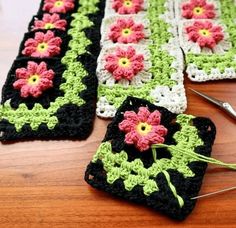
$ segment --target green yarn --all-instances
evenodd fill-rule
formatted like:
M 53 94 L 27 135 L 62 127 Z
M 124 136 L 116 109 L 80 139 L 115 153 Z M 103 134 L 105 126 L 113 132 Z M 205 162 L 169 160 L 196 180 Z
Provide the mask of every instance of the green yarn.
M 149 168 L 145 168 L 141 159 L 136 159 L 132 161 L 128 161 L 128 155 L 126 151 L 122 151 L 118 153 L 112 151 L 112 147 L 110 142 L 103 142 L 98 149 L 96 153 L 93 158 L 92 162 L 94 163 L 98 160 L 102 161 L 104 169 L 107 174 L 107 182 L 112 185 L 116 180 L 121 179 L 123 180 L 126 191 L 131 191 L 134 187 L 138 185 L 143 187 L 144 194 L 148 196 L 154 192 L 159 191 L 158 184 L 153 180 L 158 174 L 163 173 L 166 178 L 168 185 L 179 203 L 181 208 L 184 204 L 183 199 L 178 195 L 176 190 L 171 181 L 168 172 L 169 169 L 177 170 L 179 172 L 186 178 L 195 176 L 195 175 L 188 166 L 191 162 L 195 161 L 199 161 L 197 157 L 192 157 L 187 154 L 182 152 L 178 150 L 169 150 L 172 156 L 170 159 L 164 158 L 160 159 L 156 159 L 156 151 L 154 148 L 154 162 Z M 177 116 L 177 121 L 181 127 L 180 131 L 176 132 L 173 137 L 176 141 L 176 145 L 172 148 L 186 148 L 194 150 L 198 146 L 203 145 L 203 142 L 198 135 L 198 131 L 195 126 L 192 126 L 192 119 L 196 117 L 189 115 L 182 114 Z
M 78 13 L 84 15 L 93 14 L 97 12 L 99 10 L 97 6 L 96 8 L 96 4 L 97 4 L 101 1 L 99 0 L 79 0 L 79 4 L 81 5 L 78 10 Z
M 2 105 L 0 105 L 0 121 L 5 119 L 15 126 L 17 132 L 20 132 L 22 128 L 25 124 L 29 124 L 32 129 L 36 131 L 41 124 L 45 123 L 50 130 L 54 129 L 58 123 L 58 119 L 55 115 L 59 108 L 66 104 L 74 104 L 81 107 L 85 102 L 82 98 L 77 95 L 81 92 L 86 89 L 86 87 L 81 80 L 88 75 L 88 74 L 81 63 L 77 61 L 77 57 L 82 54 L 86 53 L 86 47 L 91 44 L 91 41 L 87 38 L 85 34 L 82 30 L 93 26 L 93 24 L 86 15 L 97 12 L 98 8 L 94 5 L 101 0 L 94 0 L 86 1 L 80 0 L 81 7 L 79 8 L 78 13 L 75 13 L 71 16 L 74 18 L 70 24 L 70 28 L 67 33 L 73 38 L 70 40 L 68 49 L 65 55 L 62 59 L 61 62 L 66 65 L 66 69 L 61 77 L 65 79 L 65 83 L 60 85 L 60 90 L 64 92 L 64 97 L 57 97 L 54 102 L 50 102 L 50 107 L 46 109 L 42 107 L 42 105 L 36 103 L 32 109 L 28 109 L 25 104 L 20 104 L 16 110 L 12 108 L 9 101 L 7 101 Z
M 166 171 L 161 172 L 163 173 L 167 181 L 168 185 L 170 188 L 173 194 L 178 201 L 180 207 L 182 208 L 184 205 L 184 201 L 182 197 L 178 195 L 175 187 L 171 182 L 169 173 Z
M 236 170 L 236 164 L 225 163 L 219 160 L 209 157 L 199 154 L 195 153 L 194 151 L 190 149 L 186 149 L 175 146 L 163 144 L 156 144 L 158 145 L 154 145 L 151 147 L 155 150 L 157 148 L 166 148 L 174 153 L 180 153 L 185 154 L 188 156 L 198 160 L 198 161 L 210 163 L 216 165 L 222 166 L 233 170 Z
M 196 54 L 190 53 L 186 54 L 186 61 L 187 65 L 193 64 L 196 65 L 198 69 L 203 70 L 208 74 L 210 74 L 212 69 L 216 69 L 215 68 L 219 69 L 221 73 L 224 73 L 226 67 L 227 68 L 233 68 L 236 72 L 236 63 L 235 59 L 236 51 L 236 29 L 234 20 L 236 19 L 236 7 L 233 3 L 232 5 L 232 0 L 220 0 L 220 6 L 221 12 L 220 19 L 222 23 L 226 25 L 227 28 L 226 31 L 229 35 L 229 39 L 232 45 L 232 48 L 223 55 L 219 54 L 214 54 L 210 55 L 204 54 Z
M 150 95 L 150 91 L 156 88 L 157 85 L 163 86 L 167 86 L 171 88 L 176 85 L 176 81 L 171 79 L 171 75 L 177 71 L 172 66 L 171 68 L 171 64 L 174 60 L 174 57 L 170 56 L 166 50 L 162 50 L 161 46 L 169 42 L 170 38 L 173 38 L 173 36 L 168 30 L 170 26 L 158 17 L 161 15 L 167 10 L 165 6 L 166 0 L 162 0 L 158 1 L 149 1 L 149 6 L 147 10 L 147 17 L 150 22 L 149 28 L 151 31 L 150 39 L 154 42 L 148 46 L 148 48 L 151 54 L 150 60 L 152 65 L 149 71 L 152 75 L 152 79 L 150 81 L 146 82 L 140 87 L 130 85 L 127 87 L 117 84 L 110 86 L 100 84 L 98 88 L 98 98 L 105 97 L 109 103 L 113 104 L 117 108 L 122 104 L 126 97 L 131 95 L 140 98 L 145 99 L 151 102 L 154 102 L 154 98 Z

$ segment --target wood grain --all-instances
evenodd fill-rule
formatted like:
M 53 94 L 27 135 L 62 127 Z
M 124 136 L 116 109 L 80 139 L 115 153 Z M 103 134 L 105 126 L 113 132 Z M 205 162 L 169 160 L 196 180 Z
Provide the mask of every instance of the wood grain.
M 198 204 L 192 214 L 182 223 L 175 222 L 145 207 L 114 198 L 107 194 L 94 189 L 87 185 L 83 179 L 84 172 L 86 167 L 104 135 L 108 122 L 96 118 L 93 134 L 85 141 L 38 141 L 20 142 L 12 144 L 0 145 L 0 227 L 103 227 L 186 227 L 236 227 L 236 192 L 234 191 L 212 197 L 199 200 Z M 40 0 L 26 0 L 22 1 L 12 0 L 0 0 L 0 49 L 1 53 L 0 60 L 0 84 L 3 84 L 7 73 L 17 53 L 20 42 L 32 15 L 36 13 Z M 216 124 L 218 132 L 212 155 L 216 158 L 228 162 L 236 162 L 236 130 L 235 121 L 214 106 L 201 99 L 187 90 L 188 102 L 188 108 L 186 112 L 195 115 L 210 117 Z M 190 87 L 207 93 L 220 99 L 229 101 L 236 108 L 236 81 L 224 81 L 195 84 L 186 79 L 186 88 Z M 201 194 L 236 185 L 236 173 L 216 168 L 210 165 L 205 176 Z

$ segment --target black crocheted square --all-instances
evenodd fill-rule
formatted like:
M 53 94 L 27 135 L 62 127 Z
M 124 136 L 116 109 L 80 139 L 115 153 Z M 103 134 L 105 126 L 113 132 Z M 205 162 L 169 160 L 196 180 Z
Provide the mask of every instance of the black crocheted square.
M 47 29 L 43 29 L 41 28 L 39 29 L 34 27 L 36 21 L 42 21 L 44 16 L 45 16 L 45 12 L 44 14 L 41 14 L 33 16 L 30 22 L 28 27 L 28 31 L 44 31 Z M 65 30 L 67 31 L 69 29 L 71 21 L 73 20 L 73 16 L 72 18 L 70 14 L 68 15 L 60 15 L 60 20 L 66 20 L 67 24 L 66 23 Z M 55 31 L 55 29 L 52 29 L 52 31 Z M 48 14 L 47 12 L 46 14 Z M 50 13 L 49 15 L 51 15 Z
M 59 37 L 60 38 L 62 42 L 60 46 L 60 50 L 59 54 L 56 54 L 51 57 L 46 57 L 46 59 L 49 58 L 51 59 L 56 58 L 61 58 L 66 55 L 65 54 L 68 48 L 68 44 L 71 39 L 71 36 L 67 35 L 67 33 L 63 31 L 55 29 L 53 29 L 49 31 L 31 31 L 27 33 L 25 33 L 23 40 L 20 45 L 18 56 L 18 58 L 23 57 L 28 57 L 22 53 L 25 47 L 25 42 L 29 39 L 35 39 L 37 33 L 41 33 L 45 34 L 49 32 L 53 32 L 55 37 Z M 39 59 L 45 59 L 45 57 L 41 58 Z M 35 57 L 32 57 L 30 58 L 35 59 Z
M 16 75 L 16 70 L 20 68 L 27 68 L 27 63 L 33 60 L 30 58 L 20 58 L 16 60 L 15 60 L 8 74 L 8 76 L 2 91 L 2 102 L 5 103 L 8 99 L 10 102 L 10 104 L 12 108 L 16 109 L 18 108 L 20 104 L 24 103 L 29 109 L 33 108 L 36 103 L 40 104 L 45 108 L 49 108 L 50 106 L 50 102 L 54 102 L 57 97 L 60 97 L 64 95 L 64 92 L 59 88 L 62 83 L 65 83 L 65 79 L 62 78 L 62 73 L 66 70 L 66 66 L 62 64 L 61 63 L 60 59 L 55 58 L 53 59 L 49 59 L 45 62 L 47 62 L 47 68 L 52 70 L 55 74 L 53 80 L 53 87 L 52 87 L 47 90 L 40 96 L 36 98 L 31 96 L 25 98 L 21 97 L 20 92 L 19 90 L 14 89 L 13 85 L 16 80 L 17 80 Z M 35 63 L 39 64 L 43 61 L 42 60 L 37 58 L 38 59 L 34 59 Z
M 198 195 L 207 164 L 199 161 L 195 158 L 183 152 L 188 151 L 207 156 L 210 156 L 212 145 L 214 141 L 216 130 L 214 125 L 210 119 L 206 118 L 182 114 L 178 115 L 172 113 L 165 108 L 156 106 L 145 100 L 131 97 L 128 97 L 118 110 L 111 124 L 109 124 L 105 138 L 87 168 L 85 175 L 85 180 L 92 186 L 128 200 L 146 205 L 167 215 L 174 219 L 181 220 L 185 219 L 192 211 L 196 202 L 192 198 Z M 164 145 L 156 148 L 152 146 L 157 144 Z

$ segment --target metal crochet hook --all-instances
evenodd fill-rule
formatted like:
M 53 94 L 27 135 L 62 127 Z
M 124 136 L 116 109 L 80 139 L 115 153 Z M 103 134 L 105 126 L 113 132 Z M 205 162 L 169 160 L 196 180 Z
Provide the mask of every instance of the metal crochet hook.
M 204 98 L 210 102 L 216 105 L 226 112 L 227 113 L 232 117 L 235 119 L 236 119 L 236 112 L 233 108 L 228 102 L 222 101 L 207 95 L 203 93 L 197 91 L 193 89 L 189 88 L 192 91 L 200 96 Z
M 236 190 L 236 186 L 228 188 L 213 192 L 198 196 L 191 198 L 193 200 L 201 198 L 203 198 L 211 196 L 222 193 L 230 191 Z

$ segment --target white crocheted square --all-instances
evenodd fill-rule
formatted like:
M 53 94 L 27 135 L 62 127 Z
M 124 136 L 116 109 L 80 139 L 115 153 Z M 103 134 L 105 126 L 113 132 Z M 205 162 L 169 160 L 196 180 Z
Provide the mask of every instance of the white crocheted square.
M 199 1 L 193 0 L 176 0 L 175 2 L 174 0 L 175 14 L 175 18 L 178 22 L 179 20 L 196 19 L 212 19 L 214 20 L 219 18 L 220 16 L 220 2 L 215 0 L 211 0 L 201 1 L 201 4 L 199 4 Z M 211 7 L 213 6 L 214 8 Z
M 226 26 L 223 24 L 218 19 L 217 21 L 211 20 L 184 20 L 179 22 L 179 28 L 178 26 L 179 35 L 179 39 L 180 45 L 183 50 L 185 54 L 191 53 L 196 54 L 210 54 L 208 55 L 215 54 L 224 54 L 231 48 L 231 44 L 227 30 Z M 190 37 L 188 32 L 187 31 L 187 27 L 192 26 L 194 27 L 196 22 L 203 23 L 210 22 L 214 26 L 220 26 L 222 29 L 222 33 L 224 37 L 223 39 L 216 44 L 213 48 L 205 47 L 201 47 L 198 42 L 194 42 Z M 200 31 L 196 31 L 196 35 L 198 35 L 197 33 L 201 32 Z M 202 29 L 203 34 L 204 33 L 204 29 Z
M 147 47 L 143 46 L 144 45 L 128 44 L 117 44 L 113 45 L 110 45 L 103 47 L 98 58 L 97 63 L 98 61 L 97 70 L 97 75 L 99 83 L 100 84 L 104 84 L 108 86 L 112 86 L 116 84 L 118 84 L 126 87 L 130 85 L 136 86 L 139 87 L 143 85 L 143 83 L 150 81 L 152 77 L 151 73 L 148 72 L 151 66 L 150 57 L 150 53 Z M 116 80 L 113 75 L 112 73 L 105 69 L 106 61 L 106 57 L 110 54 L 115 54 L 118 47 L 122 49 L 123 50 L 127 50 L 128 47 L 131 47 L 135 49 L 136 55 L 143 55 L 144 59 L 143 63 L 145 67 L 130 80 L 124 79 Z
M 106 3 L 105 11 L 105 15 L 104 18 L 114 15 L 123 15 L 125 14 L 120 14 L 116 12 L 116 11 L 112 6 L 114 2 L 114 0 L 107 0 Z M 140 15 L 145 14 L 147 9 L 149 5 L 149 1 L 148 0 L 144 0 L 143 4 L 142 5 L 142 10 L 141 10 L 135 14 L 132 15 Z M 128 14 L 131 15 L 133 14 Z
M 119 27 L 119 21 L 122 20 L 126 22 L 128 25 L 128 20 L 132 20 L 133 24 L 132 27 L 140 25 L 144 26 L 143 27 L 143 29 L 139 29 L 138 33 L 139 32 L 143 33 L 144 37 L 140 39 L 136 39 L 137 44 L 142 44 L 146 45 L 151 43 L 151 41 L 148 37 L 152 34 L 149 28 L 149 20 L 143 15 L 135 15 L 131 14 L 133 15 L 122 15 L 110 16 L 106 18 L 103 19 L 103 22 L 101 28 L 101 46 L 119 43 L 116 39 L 112 39 L 111 36 L 115 29 L 111 30 L 114 26 Z M 127 30 L 129 31 L 128 32 L 133 33 L 137 32 L 135 31 Z M 120 34 L 121 32 L 120 36 L 122 36 L 122 29 L 120 28 L 121 29 Z M 125 33 L 127 29 L 123 28 L 123 29 Z

